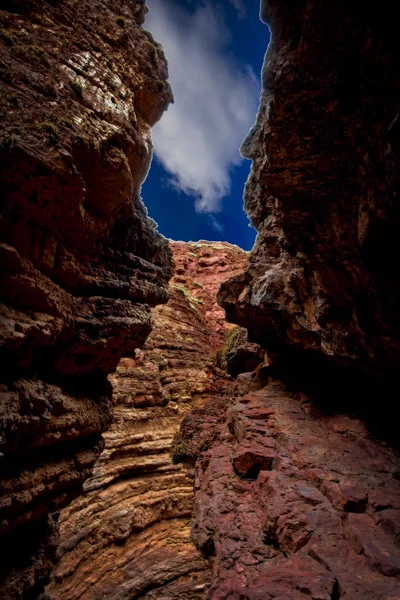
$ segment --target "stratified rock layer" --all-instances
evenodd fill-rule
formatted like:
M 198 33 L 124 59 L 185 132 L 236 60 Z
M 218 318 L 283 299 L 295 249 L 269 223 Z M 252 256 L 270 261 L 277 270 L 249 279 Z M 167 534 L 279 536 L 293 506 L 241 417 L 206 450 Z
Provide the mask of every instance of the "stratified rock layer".
M 220 298 L 230 320 L 247 328 L 252 338 L 272 352 L 284 356 L 291 349 L 310 352 L 323 359 L 385 372 L 396 367 L 400 357 L 400 328 L 399 315 L 400 287 L 399 270 L 392 267 L 399 261 L 399 146 L 400 76 L 398 54 L 398 35 L 393 5 L 385 1 L 378 11 L 374 4 L 365 5 L 361 11 L 355 3 L 305 0 L 271 2 L 263 0 L 261 14 L 270 25 L 272 37 L 263 68 L 263 92 L 256 124 L 243 144 L 243 153 L 254 162 L 245 193 L 246 211 L 259 232 L 247 272 L 222 287 Z
M 222 343 L 227 327 L 222 309 L 216 304 L 216 294 L 222 280 L 242 271 L 248 261 L 246 253 L 230 244 L 191 243 L 173 242 L 172 247 L 176 269 L 170 286 L 170 302 L 153 310 L 154 328 L 143 349 L 122 360 L 115 375 L 110 378 L 114 390 L 115 418 L 110 430 L 104 434 L 105 448 L 95 466 L 92 478 L 84 484 L 85 493 L 60 513 L 61 528 L 60 563 L 46 592 L 52 600 L 96 600 L 101 597 L 117 600 L 149 599 L 190 600 L 204 598 L 209 585 L 209 565 L 190 542 L 190 519 L 193 508 L 193 472 L 174 462 L 185 454 L 185 448 L 173 440 L 183 416 L 212 397 L 225 397 L 232 385 L 230 379 L 212 366 L 211 356 Z
M 1 483 L 0 528 L 2 552 L 0 598 L 35 598 L 46 580 L 57 542 L 57 522 L 47 516 L 65 505 L 79 493 L 102 449 L 101 432 L 108 428 L 112 419 L 111 388 L 106 375 L 114 371 L 122 355 L 142 346 L 151 329 L 149 306 L 167 301 L 166 284 L 171 274 L 171 256 L 167 242 L 155 230 L 137 194 L 151 161 L 151 128 L 171 101 L 165 57 L 159 45 L 141 28 L 147 8 L 141 0 L 51 2 L 8 0 L 0 5 L 0 110 L 2 125 L 0 134 L 1 258 L 0 350 L 2 370 L 1 397 Z

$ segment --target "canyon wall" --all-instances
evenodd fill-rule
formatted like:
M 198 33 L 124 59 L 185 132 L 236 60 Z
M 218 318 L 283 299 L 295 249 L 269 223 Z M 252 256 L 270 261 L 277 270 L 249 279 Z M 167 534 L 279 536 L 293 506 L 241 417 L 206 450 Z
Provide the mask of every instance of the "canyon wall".
M 154 328 L 143 348 L 122 359 L 115 374 L 109 377 L 114 390 L 115 414 L 113 424 L 104 435 L 105 447 L 94 468 L 93 475 L 84 485 L 84 493 L 60 513 L 60 562 L 46 591 L 50 600 L 96 600 L 102 597 L 117 600 L 149 599 L 170 600 L 204 598 L 210 582 L 209 564 L 198 552 L 190 540 L 190 519 L 193 508 L 193 469 L 175 463 L 185 454 L 185 447 L 173 441 L 183 417 L 208 400 L 212 403 L 232 395 L 232 380 L 213 366 L 215 352 L 223 343 L 225 333 L 229 326 L 224 319 L 224 312 L 216 303 L 217 290 L 223 280 L 241 272 L 247 264 L 247 254 L 239 248 L 223 243 L 193 243 L 171 242 L 175 266 L 170 288 L 170 299 L 166 305 L 156 307 L 153 312 Z
M 245 192 L 245 206 L 259 234 L 246 271 L 224 283 L 218 296 L 229 320 L 248 329 L 250 340 L 259 343 L 268 353 L 258 376 L 238 381 L 237 398 L 225 396 L 196 409 L 183 419 L 179 441 L 184 451 L 181 459 L 195 466 L 195 503 L 191 536 L 197 547 L 209 557 L 212 566 L 211 583 L 207 597 L 211 600 L 396 600 L 400 587 L 400 456 L 393 444 L 398 444 L 396 373 L 399 363 L 399 301 L 398 246 L 399 66 L 394 7 L 385 1 L 382 7 L 321 0 L 262 0 L 261 16 L 270 24 L 272 37 L 262 73 L 263 91 L 257 121 L 243 145 L 243 153 L 254 161 Z
M 242 149 L 253 161 L 244 204 L 259 234 L 249 260 L 245 252 L 227 244 L 168 242 L 157 233 L 138 195 L 151 161 L 151 129 L 172 100 L 163 50 L 142 27 L 147 9 L 143 0 L 48 0 L 4 0 L 0 14 L 0 59 L 1 335 L 1 526 L 0 596 L 6 600 L 35 599 L 48 583 L 43 598 L 54 600 L 134 600 L 201 600 L 397 600 L 400 583 L 400 469 L 397 423 L 390 413 L 395 401 L 389 386 L 399 362 L 399 291 L 397 225 L 399 83 L 394 9 L 387 3 L 380 9 L 324 0 L 263 0 L 261 13 L 273 33 L 263 69 L 263 91 L 257 121 Z M 262 361 L 256 373 L 239 375 L 237 384 L 214 364 L 230 327 L 214 298 L 222 281 L 219 298 L 229 320 L 248 329 L 249 338 L 231 366 L 237 375 L 249 357 Z M 266 348 L 265 356 L 251 342 Z
M 399 84 L 398 39 L 392 6 L 387 1 L 379 12 L 373 5 L 358 6 L 344 2 L 263 0 L 260 15 L 270 26 L 271 38 L 262 73 L 263 91 L 256 123 L 243 145 L 242 153 L 254 162 L 245 193 L 245 208 L 258 234 L 248 269 L 234 281 L 224 285 L 219 296 L 229 319 L 247 328 L 252 338 L 270 350 L 271 357 L 307 352 L 307 362 L 331 362 L 386 374 L 399 364 L 399 318 L 400 282 L 398 270 L 393 268 L 399 257 L 397 234 L 399 223 Z
M 150 34 L 141 28 L 147 9 L 142 0 L 88 1 L 4 0 L 0 12 L 0 86 L 1 308 L 1 409 L 0 595 L 2 599 L 35 598 L 47 580 L 57 545 L 57 511 L 80 493 L 103 447 L 101 432 L 109 428 L 112 418 L 111 386 L 106 376 L 115 370 L 121 357 L 142 346 L 151 329 L 150 307 L 168 300 L 166 285 L 171 274 L 171 254 L 167 241 L 158 234 L 138 195 L 152 158 L 151 129 L 172 100 L 164 54 Z

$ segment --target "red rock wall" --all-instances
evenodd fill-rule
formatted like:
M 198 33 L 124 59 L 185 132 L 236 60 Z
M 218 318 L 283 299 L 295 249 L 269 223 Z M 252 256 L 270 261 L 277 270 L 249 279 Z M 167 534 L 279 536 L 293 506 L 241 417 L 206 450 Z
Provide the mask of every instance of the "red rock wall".
M 0 95 L 1 299 L 0 349 L 2 370 L 1 397 L 1 483 L 0 528 L 2 552 L 0 594 L 1 598 L 34 598 L 45 583 L 57 543 L 57 519 L 48 517 L 78 495 L 103 447 L 101 432 L 109 428 L 112 418 L 111 390 L 106 374 L 114 371 L 122 355 L 142 346 L 151 329 L 149 306 L 167 301 L 166 285 L 171 274 L 171 255 L 167 242 L 155 230 L 138 195 L 151 160 L 151 128 L 171 101 L 166 62 L 161 47 L 141 28 L 147 8 L 141 0 L 51 2 L 8 0 L 0 6 Z
M 212 243 L 201 240 L 195 243 L 171 242 L 175 266 L 171 286 L 175 289 L 188 289 L 193 298 L 200 304 L 203 313 L 208 323 L 208 328 L 212 337 L 210 349 L 215 350 L 219 348 L 223 342 L 226 332 L 233 326 L 226 321 L 224 310 L 220 307 L 216 300 L 221 283 L 242 272 L 248 261 L 248 254 L 236 246 L 222 242 L 216 242 Z
M 387 600 L 397 598 L 400 584 L 400 490 L 399 475 L 400 455 L 385 443 L 373 437 L 364 423 L 355 417 L 319 410 L 306 394 L 271 379 L 263 389 L 245 394 L 235 399 L 230 396 L 207 404 L 186 417 L 182 423 L 181 442 L 186 452 L 186 461 L 197 457 L 195 473 L 195 504 L 191 538 L 203 554 L 212 560 L 211 586 L 207 597 L 211 600 L 270 600 L 277 598 L 296 600 L 316 599 Z
M 170 299 L 166 305 L 156 307 L 153 312 L 154 328 L 142 349 L 121 360 L 115 375 L 109 377 L 114 390 L 115 416 L 112 426 L 104 435 L 105 447 L 94 468 L 93 475 L 84 485 L 84 494 L 62 511 L 60 519 L 61 540 L 60 547 L 61 560 L 46 591 L 51 600 L 96 600 L 102 597 L 112 597 L 119 600 L 147 599 L 170 600 L 204 598 L 210 582 L 209 563 L 202 557 L 190 541 L 190 519 L 193 508 L 193 469 L 175 463 L 185 452 L 185 448 L 173 441 L 183 417 L 208 400 L 223 397 L 231 391 L 232 381 L 224 373 L 213 368 L 213 353 L 222 342 L 226 325 L 223 319 L 223 312 L 215 301 L 220 282 L 244 269 L 248 255 L 238 248 L 224 243 L 193 243 L 171 242 L 175 267 L 170 289 Z

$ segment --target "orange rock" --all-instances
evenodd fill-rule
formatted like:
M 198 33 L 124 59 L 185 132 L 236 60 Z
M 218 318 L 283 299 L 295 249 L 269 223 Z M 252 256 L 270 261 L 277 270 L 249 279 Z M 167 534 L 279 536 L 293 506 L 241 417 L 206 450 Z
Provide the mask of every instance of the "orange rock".
M 223 312 L 217 304 L 216 295 L 221 281 L 243 268 L 247 260 L 246 252 L 225 243 L 193 243 L 171 242 L 175 265 L 168 303 L 153 309 L 153 329 L 142 349 L 120 361 L 116 374 L 109 377 L 114 391 L 114 420 L 110 429 L 104 434 L 105 448 L 94 468 L 93 476 L 85 483 L 83 494 L 61 513 L 61 559 L 47 592 L 52 600 L 94 600 L 112 593 L 114 598 L 126 599 L 126 589 L 130 598 L 165 599 L 186 597 L 203 599 L 209 587 L 210 571 L 208 562 L 199 554 L 190 539 L 190 521 L 193 505 L 193 471 L 175 461 L 190 455 L 190 445 L 183 446 L 173 439 L 182 419 L 194 408 L 204 405 L 210 397 L 222 396 L 232 388 L 233 382 L 223 371 L 213 369 L 213 353 L 221 345 L 227 326 Z M 205 454 L 207 445 L 195 440 Z

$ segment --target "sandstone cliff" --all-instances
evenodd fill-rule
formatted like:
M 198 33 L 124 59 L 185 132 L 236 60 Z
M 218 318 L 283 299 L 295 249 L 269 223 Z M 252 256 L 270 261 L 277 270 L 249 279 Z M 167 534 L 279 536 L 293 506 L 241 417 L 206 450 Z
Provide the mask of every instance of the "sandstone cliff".
M 79 493 L 89 475 L 102 447 L 101 432 L 108 428 L 112 420 L 111 388 L 106 375 L 114 371 L 121 357 L 142 346 L 151 329 L 149 306 L 167 301 L 166 285 L 171 273 L 171 256 L 167 242 L 156 231 L 137 194 L 151 162 L 151 129 L 172 98 L 167 79 L 167 65 L 161 48 L 141 26 L 147 9 L 142 0 L 43 2 L 39 0 L 5 0 L 0 9 L 0 100 L 1 290 L 1 481 L 0 528 L 2 546 L 0 597 L 5 598 L 34 598 L 46 580 L 57 542 L 57 518 L 47 518 Z
M 190 542 L 190 519 L 193 507 L 193 470 L 175 462 L 185 455 L 185 447 L 173 440 L 183 416 L 210 399 L 213 404 L 231 393 L 232 380 L 213 367 L 213 353 L 222 344 L 227 326 L 223 311 L 216 303 L 216 293 L 222 281 L 244 270 L 248 255 L 238 248 L 224 243 L 192 243 L 172 242 L 171 246 L 175 262 L 168 303 L 153 310 L 154 328 L 142 349 L 122 359 L 115 375 L 109 377 L 114 390 L 115 416 L 111 428 L 104 435 L 105 447 L 94 469 L 93 476 L 84 484 L 84 494 L 62 511 L 60 519 L 61 538 L 60 551 L 61 559 L 46 594 L 53 600 L 96 600 L 103 597 L 118 600 L 139 598 L 169 600 L 204 598 L 209 585 L 209 565 Z

